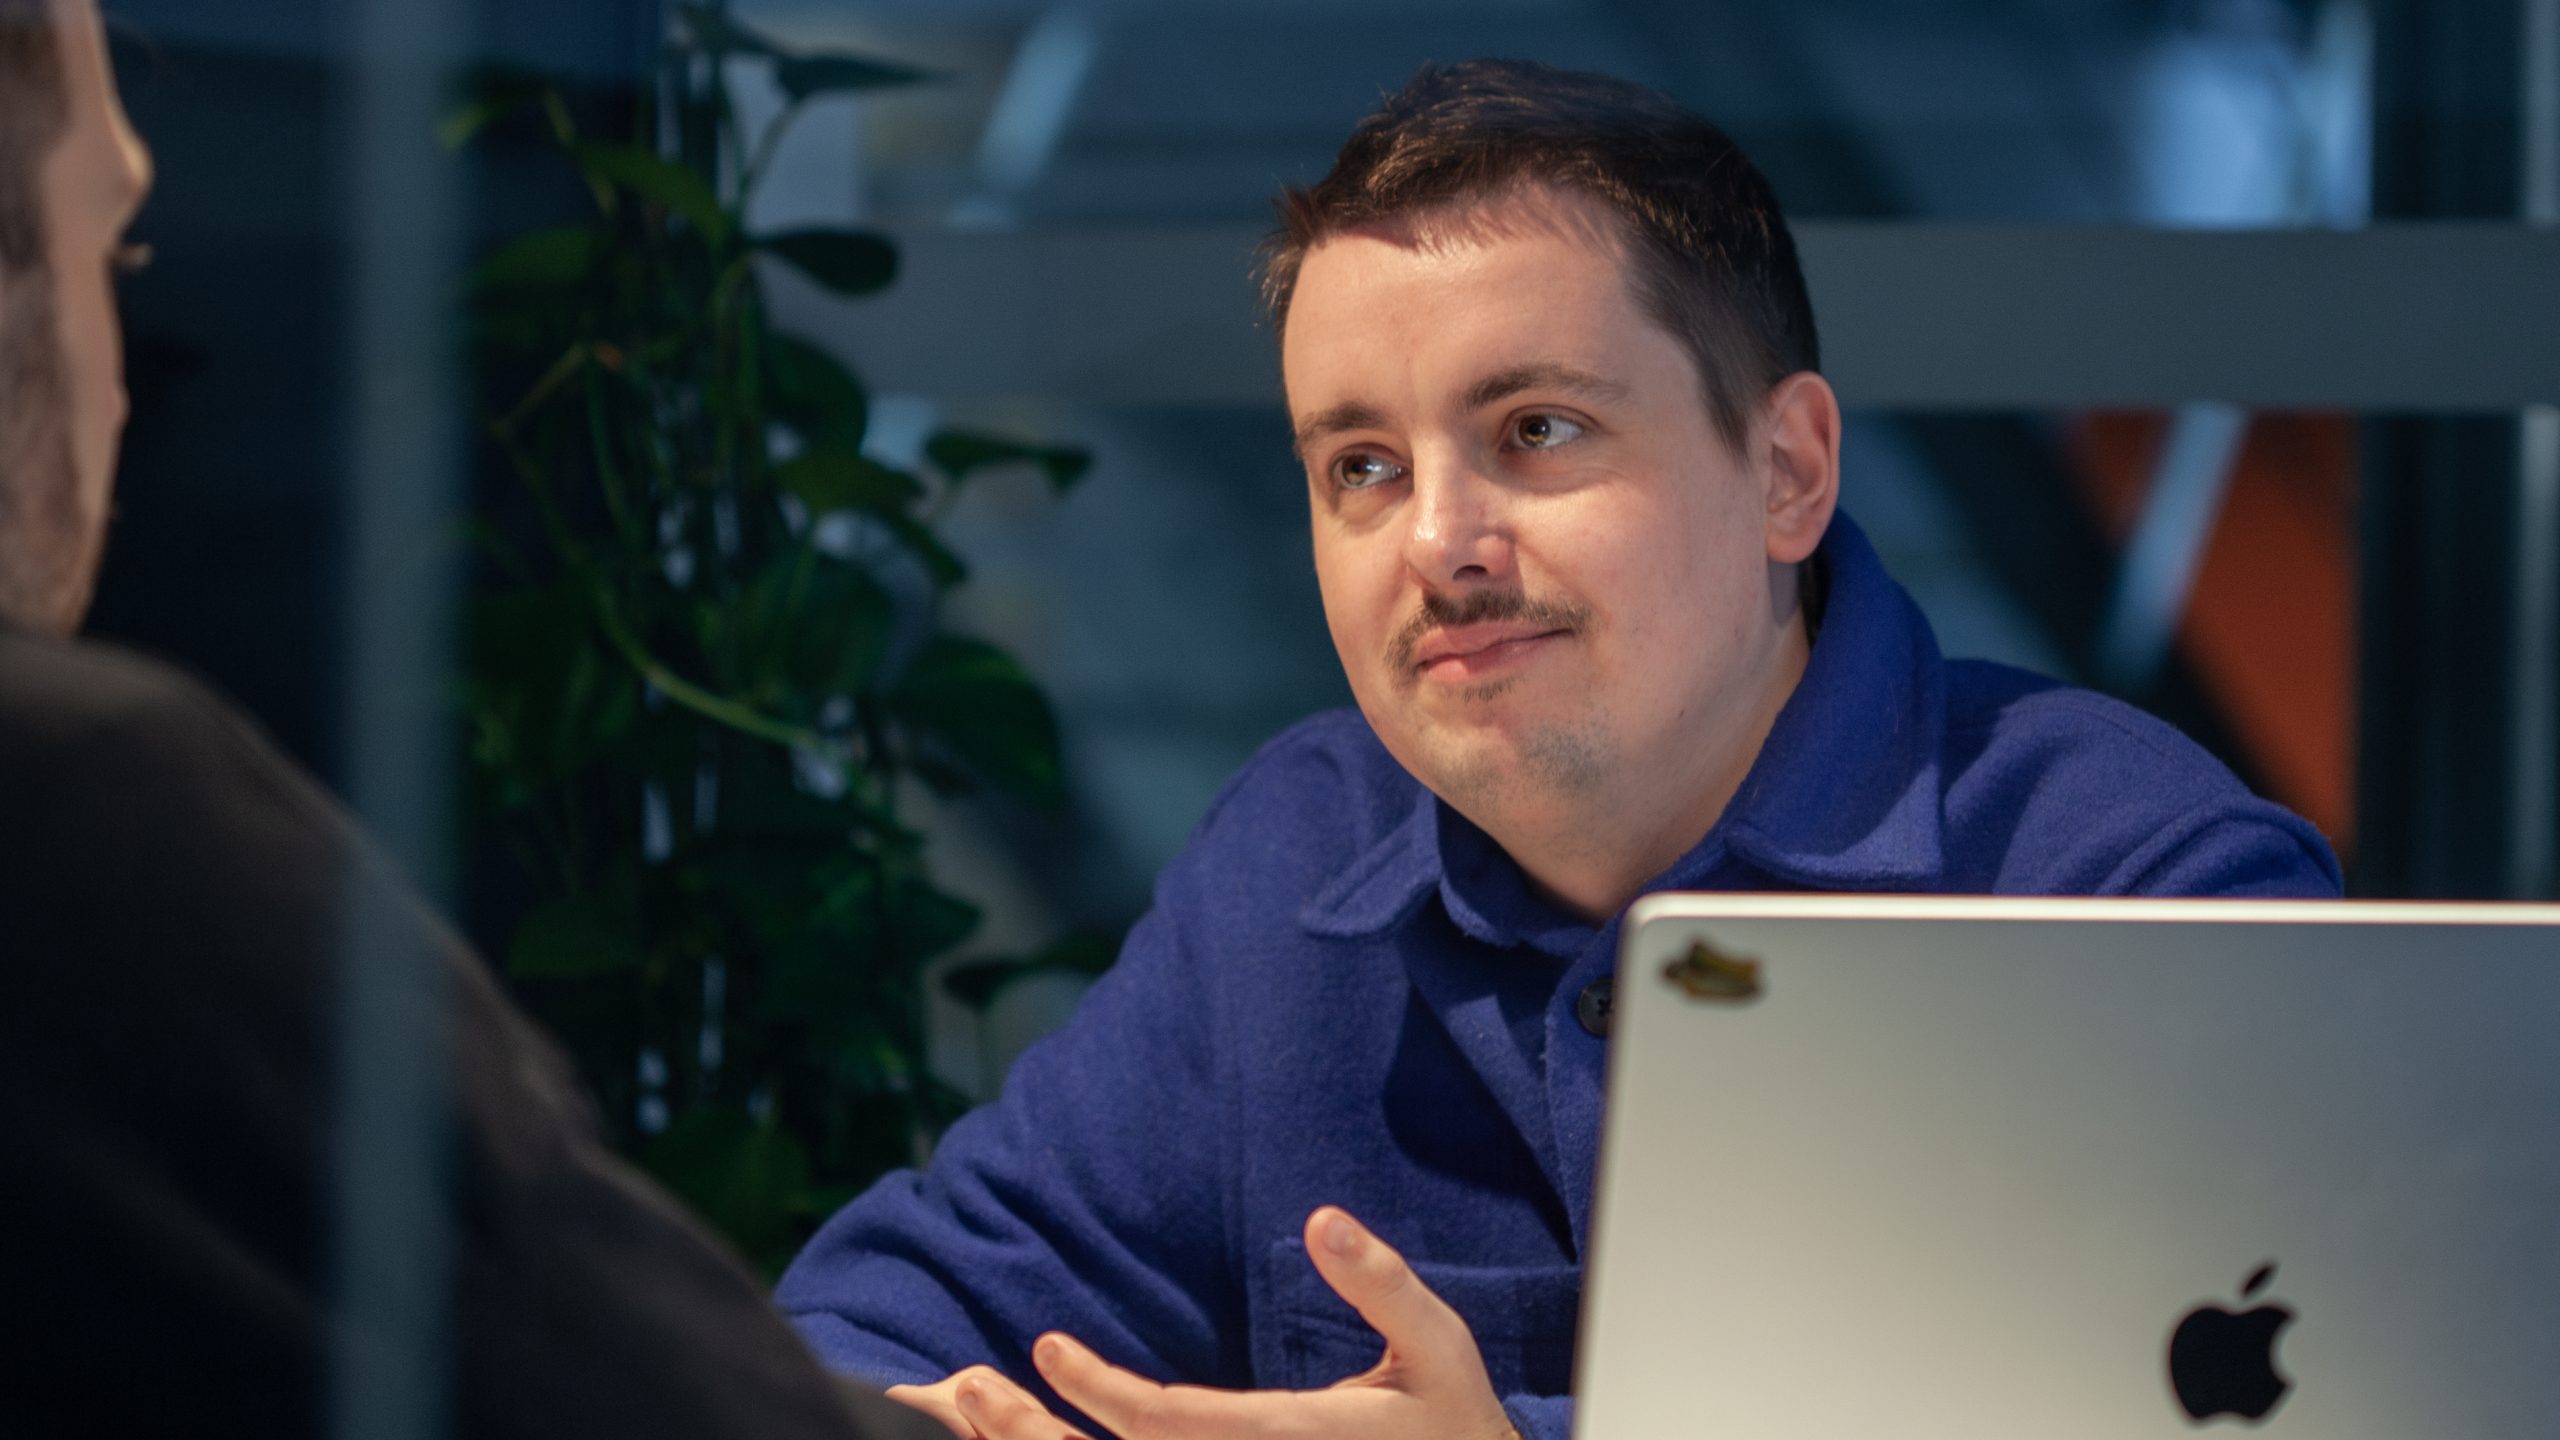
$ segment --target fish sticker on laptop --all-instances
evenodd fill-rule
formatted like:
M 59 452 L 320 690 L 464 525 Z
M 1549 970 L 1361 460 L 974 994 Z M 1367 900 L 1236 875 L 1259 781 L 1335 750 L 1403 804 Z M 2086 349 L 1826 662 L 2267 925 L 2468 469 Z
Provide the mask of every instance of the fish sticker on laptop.
M 1757 959 L 1731 955 L 1719 951 L 1702 938 L 1693 942 L 1681 956 L 1665 965 L 1663 976 L 1691 998 L 1712 1003 L 1743 1005 L 1763 996 L 1762 962 Z

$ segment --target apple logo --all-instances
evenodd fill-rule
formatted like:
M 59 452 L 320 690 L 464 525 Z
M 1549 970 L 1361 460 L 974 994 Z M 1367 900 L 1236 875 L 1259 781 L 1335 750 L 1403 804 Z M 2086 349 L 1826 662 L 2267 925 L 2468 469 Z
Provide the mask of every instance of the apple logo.
M 2236 1314 L 2217 1305 L 2204 1305 L 2187 1314 L 2172 1333 L 2167 1357 L 2170 1380 L 2180 1405 L 2198 1425 L 2227 1413 L 2256 1424 L 2278 1406 L 2293 1382 L 2277 1372 L 2273 1352 L 2281 1330 L 2295 1318 L 2293 1310 L 2269 1303 Z M 2270 1260 L 2247 1279 L 2239 1297 L 2245 1302 L 2256 1298 L 2270 1283 L 2277 1267 Z

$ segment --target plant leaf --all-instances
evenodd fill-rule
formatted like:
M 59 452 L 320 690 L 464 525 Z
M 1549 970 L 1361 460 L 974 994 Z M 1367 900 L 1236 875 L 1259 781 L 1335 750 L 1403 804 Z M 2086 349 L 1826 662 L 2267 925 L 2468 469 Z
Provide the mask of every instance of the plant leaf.
M 977 906 L 948 894 L 919 879 L 908 879 L 892 892 L 892 928 L 896 950 L 901 957 L 918 966 L 962 944 L 976 929 L 982 917 Z
M 807 229 L 760 237 L 754 243 L 760 248 L 795 267 L 824 288 L 841 295 L 857 296 L 875 293 L 891 285 L 897 272 L 898 252 L 893 243 L 879 235 L 841 230 Z
M 1095 930 L 1074 930 L 1062 935 L 1033 959 L 1033 963 L 1047 969 L 1099 977 L 1116 962 L 1122 942 L 1121 938 Z
M 937 742 L 995 786 L 1040 807 L 1056 807 L 1064 800 L 1063 766 L 1054 716 L 1044 695 L 1013 658 L 986 642 L 942 634 L 925 643 L 887 698 L 892 711 L 913 728 Z
M 810 934 L 780 942 L 769 952 L 764 980 L 754 1012 L 759 1021 L 804 1029 L 823 1046 L 842 1047 L 861 1037 L 878 1017 L 879 1000 L 872 992 L 873 973 L 883 962 L 863 950 Z
M 529 913 L 512 934 L 508 955 L 508 973 L 523 979 L 583 979 L 634 969 L 642 963 L 645 951 L 627 914 L 586 898 L 566 898 L 550 901 Z
M 639 1157 L 644 1167 L 688 1203 L 702 1218 L 750 1255 L 766 1254 L 790 1240 L 793 1218 L 802 1210 L 810 1179 L 809 1160 L 799 1140 L 787 1131 L 728 1108 L 701 1107 L 683 1112 L 667 1129 L 644 1144 Z
M 913 753 L 906 757 L 912 772 L 939 798 L 946 800 L 961 800 L 975 794 L 979 788 L 975 775 L 929 751 Z
M 576 284 L 587 275 L 596 253 L 596 237 L 591 227 L 582 225 L 536 230 L 506 243 L 472 272 L 469 282 L 473 289 L 488 290 L 552 289 Z
M 942 891 L 920 877 L 869 859 L 846 855 L 814 871 L 822 890 L 803 924 L 804 933 L 822 943 L 813 948 L 796 947 L 788 967 L 795 972 L 789 983 L 818 1008 L 843 1004 L 851 986 L 866 979 L 875 987 L 892 974 L 907 972 L 963 943 L 976 929 L 982 917 L 978 907 Z
M 979 469 L 1015 463 L 1031 463 L 1045 470 L 1055 491 L 1063 494 L 1086 475 L 1092 463 L 1090 453 L 1078 448 L 1040 446 L 973 432 L 943 430 L 927 440 L 926 455 L 957 484 Z
M 1092 978 L 1106 971 L 1116 958 L 1118 946 L 1110 937 L 1091 931 L 1072 931 L 1029 959 L 994 959 L 971 962 L 945 971 L 940 980 L 947 993 L 971 1009 L 982 1012 L 1016 982 L 1047 974 L 1063 974 Z
M 710 183 L 687 165 L 634 146 L 581 143 L 571 147 L 573 155 L 590 176 L 686 217 L 706 236 L 716 239 L 726 236 L 731 223 Z
M 770 389 L 769 413 L 814 445 L 830 445 L 857 451 L 867 427 L 868 395 L 850 370 L 833 355 L 804 339 L 779 332 L 769 334 L 765 350 L 765 369 Z
M 552 93 L 552 86 L 534 74 L 503 68 L 483 71 L 470 82 L 470 98 L 449 114 L 438 126 L 438 140 L 447 151 L 458 150 L 494 123 L 517 110 L 539 102 Z
M 780 46 L 759 32 L 727 15 L 722 9 L 708 4 L 684 3 L 676 6 L 677 17 L 693 47 L 709 54 L 739 54 L 778 59 L 784 52 Z
M 928 527 L 910 515 L 900 512 L 875 512 L 874 518 L 923 564 L 932 580 L 938 585 L 946 588 L 959 583 L 967 577 L 967 567 Z
M 495 122 L 523 106 L 527 101 L 521 96 L 484 96 L 468 103 L 448 115 L 438 126 L 437 135 L 440 145 L 448 152 L 460 150 Z
M 869 687 L 886 654 L 897 613 L 891 597 L 861 568 L 830 556 L 820 556 L 810 583 L 799 596 L 796 611 L 781 618 L 791 637 L 791 676 L 808 693 L 822 697 L 854 694 Z
M 787 492 L 799 498 L 816 515 L 849 508 L 901 514 L 922 492 L 922 487 L 913 477 L 874 461 L 856 451 L 831 445 L 810 449 L 777 467 L 776 478 Z
M 1028 975 L 1034 968 L 1027 962 L 1010 958 L 972 962 L 955 967 L 943 973 L 941 983 L 946 993 L 973 1011 L 983 1012 L 1015 981 Z
M 943 78 L 937 72 L 841 52 L 818 52 L 783 57 L 775 67 L 775 80 L 792 100 L 801 101 L 827 93 L 854 92 L 900 87 Z
M 472 665 L 470 702 L 478 737 L 474 747 L 477 758 L 515 783 L 538 787 L 576 774 L 633 727 L 637 711 L 637 690 L 625 668 L 606 655 L 593 632 L 583 598 L 571 585 L 555 584 L 489 595 L 474 604 L 468 627 Z
M 895 618 L 894 602 L 861 567 L 804 546 L 768 560 L 726 608 L 707 611 L 706 637 L 714 654 L 733 658 L 742 669 L 728 681 L 753 696 L 772 697 L 777 707 L 810 721 L 826 699 L 867 688 L 884 655 Z

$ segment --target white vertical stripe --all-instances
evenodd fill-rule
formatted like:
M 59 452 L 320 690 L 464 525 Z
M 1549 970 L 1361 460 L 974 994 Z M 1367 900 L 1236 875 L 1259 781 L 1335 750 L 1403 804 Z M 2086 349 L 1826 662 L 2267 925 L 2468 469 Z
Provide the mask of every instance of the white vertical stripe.
M 2560 815 L 2555 815 L 2555 790 L 2560 788 L 2560 692 L 2560 406 L 2529 406 L 2521 421 L 2516 552 L 2517 573 L 2512 674 L 2515 698 L 2511 731 L 2513 792 L 2510 894 L 2517 898 L 2550 897 L 2560 885 L 2560 866 L 2555 866 L 2555 849 L 2560 849 Z
M 2560 642 L 2560 408 L 2547 404 L 2527 407 L 2520 421 L 2512 680 L 2515 694 L 2510 733 L 2513 794 L 2510 893 L 2520 898 L 2552 895 L 2560 885 L 2560 798 Z M 2548 227 L 2560 222 L 2560 0 L 2524 0 L 2521 52 L 2520 210 L 2527 226 Z
M 2190 599 L 2204 549 L 2210 539 L 2250 421 L 2250 411 L 2234 404 L 2198 403 L 2179 408 L 2162 446 L 2140 517 L 2127 546 L 2098 650 L 2098 671 L 2106 682 L 2125 692 L 2140 692 L 2158 676 Z
M 459 490 L 449 299 L 457 284 L 455 165 L 434 140 L 461 31 L 455 0 L 360 0 L 348 7 L 347 146 L 342 155 L 351 241 L 350 424 L 344 727 L 350 798 L 369 831 L 393 860 L 432 891 L 448 785 L 440 691 L 449 671 L 453 579 L 446 540 Z M 343 919 L 331 1281 L 335 1291 L 329 1426 L 345 1440 L 435 1440 L 449 1431 L 447 1314 L 450 1238 L 442 1199 L 448 993 L 429 939 L 379 886 L 358 888 Z

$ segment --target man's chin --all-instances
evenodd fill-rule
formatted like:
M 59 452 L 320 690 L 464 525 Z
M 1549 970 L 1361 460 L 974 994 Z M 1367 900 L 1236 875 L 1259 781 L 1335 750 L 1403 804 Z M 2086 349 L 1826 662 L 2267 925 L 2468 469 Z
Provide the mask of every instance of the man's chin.
M 1462 714 L 1475 714 L 1491 710 L 1497 703 L 1520 688 L 1518 676 L 1508 676 L 1460 686 L 1441 687 L 1435 697 L 1441 708 L 1456 711 Z
M 1391 750 L 1426 787 L 1471 817 L 1524 802 L 1544 803 L 1593 793 L 1607 783 L 1613 752 L 1605 723 L 1594 714 L 1567 721 L 1427 725 Z

